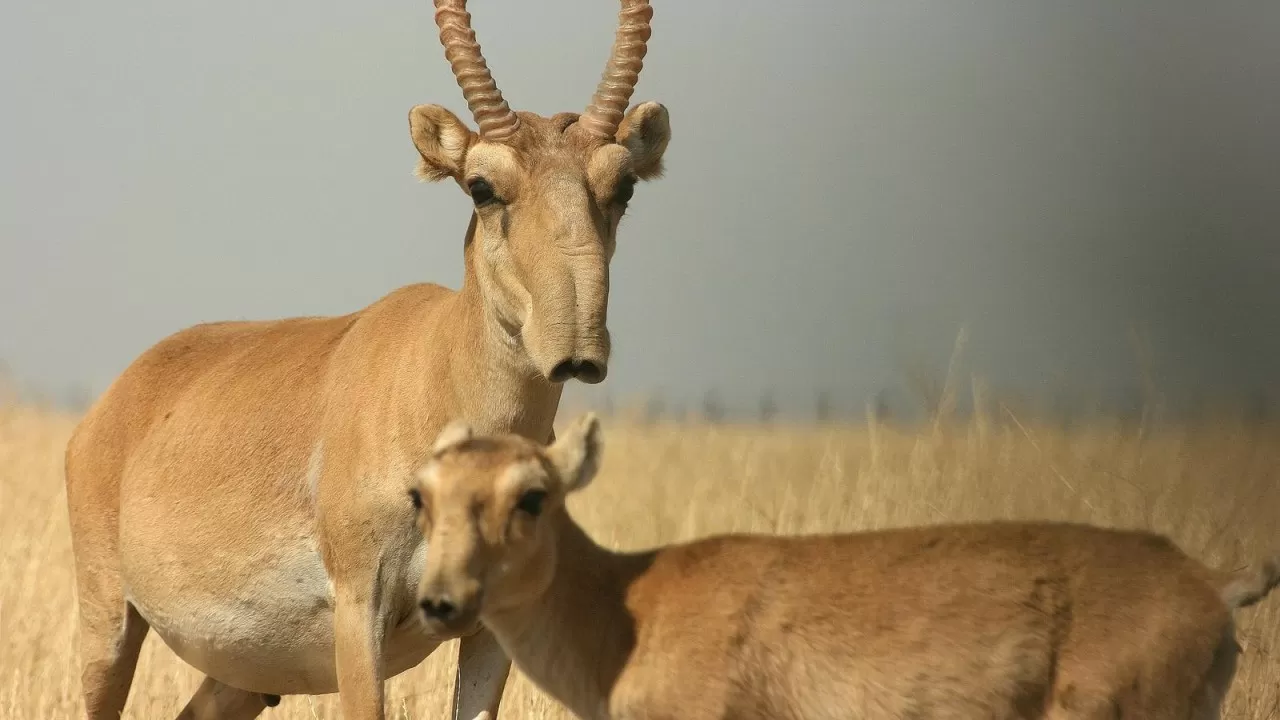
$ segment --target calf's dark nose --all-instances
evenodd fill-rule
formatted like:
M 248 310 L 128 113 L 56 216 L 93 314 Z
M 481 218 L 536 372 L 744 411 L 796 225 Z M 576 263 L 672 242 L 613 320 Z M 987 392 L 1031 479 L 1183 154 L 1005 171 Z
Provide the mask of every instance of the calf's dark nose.
M 420 602 L 420 606 L 423 611 L 428 617 L 439 620 L 446 621 L 450 619 L 456 614 L 457 610 L 456 606 L 446 597 L 439 598 L 425 598 Z

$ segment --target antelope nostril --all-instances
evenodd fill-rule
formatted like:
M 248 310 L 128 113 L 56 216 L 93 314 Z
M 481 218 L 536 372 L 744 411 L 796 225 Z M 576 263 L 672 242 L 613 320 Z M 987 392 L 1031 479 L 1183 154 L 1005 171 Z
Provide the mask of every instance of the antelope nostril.
M 575 378 L 589 384 L 598 383 L 604 378 L 605 372 L 602 366 L 591 360 L 566 359 L 557 364 L 550 373 L 549 379 L 553 382 L 564 382 Z
M 420 602 L 420 606 L 425 614 L 432 618 L 442 620 L 447 620 L 456 612 L 456 606 L 447 599 L 443 598 L 437 600 L 425 599 Z
M 564 382 L 574 377 L 578 371 L 578 367 L 574 360 L 570 359 L 566 359 L 557 364 L 553 369 L 550 375 L 551 382 Z
M 603 379 L 605 372 L 603 368 L 595 362 L 588 360 L 578 362 L 576 369 L 576 377 L 583 382 L 589 384 L 594 384 L 599 382 Z

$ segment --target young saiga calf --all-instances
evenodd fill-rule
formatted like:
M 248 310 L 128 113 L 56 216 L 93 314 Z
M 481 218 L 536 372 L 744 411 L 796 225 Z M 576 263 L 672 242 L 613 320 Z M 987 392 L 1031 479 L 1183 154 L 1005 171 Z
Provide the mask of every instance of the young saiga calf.
M 1006 523 L 939 526 L 808 537 L 719 536 L 638 553 L 614 553 L 594 543 L 565 511 L 565 496 L 589 484 L 601 461 L 601 429 L 589 413 L 549 447 L 514 435 L 480 436 L 458 422 L 444 429 L 409 490 L 428 547 L 418 595 L 425 625 L 434 632 L 469 627 L 477 618 L 491 630 L 515 664 L 539 686 L 584 719 L 906 719 L 1118 718 L 1147 720 L 1216 718 L 1235 669 L 1232 610 L 1260 601 L 1280 579 L 1275 558 L 1235 575 L 1208 569 L 1159 535 L 1070 524 Z

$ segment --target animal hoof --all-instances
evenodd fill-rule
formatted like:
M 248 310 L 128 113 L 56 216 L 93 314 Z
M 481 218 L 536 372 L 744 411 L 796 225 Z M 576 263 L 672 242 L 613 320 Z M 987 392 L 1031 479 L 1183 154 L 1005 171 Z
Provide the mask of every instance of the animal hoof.
M 276 707 L 281 701 L 281 696 L 272 694 L 263 694 L 262 697 L 266 706 L 271 707 Z

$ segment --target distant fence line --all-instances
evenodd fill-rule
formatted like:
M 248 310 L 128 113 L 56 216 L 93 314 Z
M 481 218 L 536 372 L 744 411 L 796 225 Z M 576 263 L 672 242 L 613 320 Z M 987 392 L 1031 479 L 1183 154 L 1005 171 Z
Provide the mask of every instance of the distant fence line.
M 752 394 L 737 393 L 732 403 L 717 389 L 706 390 L 699 398 L 671 397 L 661 392 L 638 394 L 625 401 L 613 393 L 599 391 L 583 397 L 565 397 L 565 408 L 589 408 L 607 417 L 625 416 L 641 422 L 699 421 L 713 424 L 739 422 L 770 424 L 780 422 L 846 423 L 873 420 L 881 422 L 915 422 L 942 416 L 970 418 L 976 415 L 1002 415 L 1070 426 L 1099 418 L 1135 423 L 1158 419 L 1189 421 L 1230 416 L 1257 424 L 1280 419 L 1276 395 L 1264 392 L 1183 398 L 1178 403 L 1136 388 L 1091 396 L 1078 392 L 1051 393 L 1035 398 L 1009 392 L 989 392 L 977 385 L 968 393 L 943 393 L 922 397 L 901 389 L 884 389 L 865 397 L 832 389 L 815 389 L 807 398 L 801 393 L 786 394 L 767 388 Z
M 1073 390 L 1043 393 L 1034 398 L 1012 392 L 992 391 L 976 381 L 965 391 L 912 384 L 905 387 L 883 388 L 868 395 L 835 388 L 816 388 L 809 392 L 763 388 L 753 393 L 735 392 L 731 401 L 721 389 L 711 388 L 698 395 L 666 393 L 660 390 L 630 395 L 625 399 L 598 386 L 586 392 L 566 392 L 564 408 L 589 408 L 607 417 L 625 416 L 643 422 L 693 421 L 711 423 L 747 422 L 768 424 L 780 422 L 833 423 L 864 422 L 871 419 L 882 422 L 917 422 L 941 415 L 960 418 L 999 414 L 1069 425 L 1103 417 L 1133 423 L 1158 418 L 1185 420 L 1231 416 L 1256 424 L 1280 420 L 1278 394 L 1264 391 L 1218 395 L 1198 394 L 1172 402 L 1148 389 L 1136 386 L 1090 394 Z M 58 394 L 43 393 L 5 379 L 0 372 L 0 404 L 24 403 L 77 412 L 85 411 L 97 397 L 83 386 L 73 386 Z

